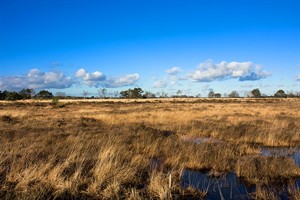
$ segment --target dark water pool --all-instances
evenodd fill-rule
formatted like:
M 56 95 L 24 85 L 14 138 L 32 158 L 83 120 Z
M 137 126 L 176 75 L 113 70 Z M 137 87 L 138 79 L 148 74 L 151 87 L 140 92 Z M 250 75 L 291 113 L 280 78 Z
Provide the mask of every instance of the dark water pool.
M 230 173 L 224 174 L 218 177 L 214 177 L 209 175 L 209 173 L 189 170 L 185 170 L 183 174 L 181 183 L 183 188 L 192 187 L 199 190 L 207 192 L 207 198 L 210 199 L 249 199 L 249 193 L 255 192 L 255 186 L 246 186 L 244 182 L 235 175 L 235 173 Z
M 288 184 L 278 185 L 266 185 L 262 186 L 250 185 L 245 182 L 234 173 L 233 172 L 227 173 L 217 177 L 211 176 L 209 172 L 204 172 L 189 170 L 185 170 L 182 176 L 181 184 L 182 188 L 192 187 L 201 191 L 207 191 L 207 200 L 224 199 L 251 199 L 251 197 L 255 197 L 254 193 L 258 190 L 263 188 L 270 192 L 278 198 L 282 200 L 289 199 L 290 196 L 288 192 L 290 186 L 295 189 L 300 187 L 300 180 L 292 181 Z

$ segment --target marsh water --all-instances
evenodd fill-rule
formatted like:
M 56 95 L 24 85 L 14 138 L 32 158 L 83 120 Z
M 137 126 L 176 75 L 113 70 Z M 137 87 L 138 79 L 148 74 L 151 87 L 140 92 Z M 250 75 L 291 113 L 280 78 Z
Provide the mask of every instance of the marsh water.
M 289 157 L 293 159 L 300 168 L 300 148 L 298 147 L 261 147 L 261 152 L 259 153 L 263 156 L 283 157 Z
M 183 188 L 191 187 L 199 190 L 207 192 L 207 199 L 249 199 L 249 194 L 255 191 L 255 186 L 247 186 L 242 180 L 237 177 L 235 173 L 230 173 L 224 174 L 218 177 L 210 176 L 208 172 L 202 172 L 189 170 L 185 170 L 183 174 L 181 183 Z
M 295 160 L 296 164 L 300 167 L 300 147 L 273 147 L 259 146 L 260 150 L 260 155 L 264 156 L 283 157 L 289 157 Z M 194 142 L 192 143 L 199 144 L 208 142 L 215 143 L 220 143 L 223 141 L 221 140 L 216 138 L 204 137 L 199 137 L 191 138 L 183 137 L 182 139 L 185 141 L 190 142 Z
M 288 182 L 278 185 L 275 184 L 271 185 L 257 186 L 259 185 L 250 185 L 246 183 L 243 179 L 238 177 L 234 172 L 231 172 L 216 176 L 206 171 L 201 171 L 185 170 L 183 173 L 181 183 L 182 188 L 192 187 L 193 188 L 202 191 L 207 192 L 207 199 L 250 199 L 254 192 L 262 189 L 262 188 L 271 192 L 279 199 L 289 199 L 289 195 L 288 190 L 293 189 L 300 190 L 300 179 L 292 180 Z M 270 147 L 260 146 L 260 155 L 262 156 L 285 157 L 291 157 L 300 168 L 300 148 L 294 147 Z M 202 137 L 193 138 L 192 142 L 198 144 L 208 142 L 221 142 L 221 140 Z M 190 138 L 184 140 L 191 142 Z
M 202 191 L 207 192 L 207 199 L 252 199 L 253 193 L 259 190 L 264 189 L 268 191 L 273 193 L 277 198 L 282 200 L 289 199 L 289 195 L 288 190 L 294 188 L 292 189 L 300 188 L 300 180 L 295 180 L 283 185 L 269 184 L 271 185 L 250 185 L 245 182 L 242 178 L 237 177 L 235 173 L 231 172 L 222 175 L 217 177 L 212 175 L 208 172 L 204 172 L 189 170 L 185 170 L 182 176 L 181 186 L 184 188 L 191 187 L 198 190 Z

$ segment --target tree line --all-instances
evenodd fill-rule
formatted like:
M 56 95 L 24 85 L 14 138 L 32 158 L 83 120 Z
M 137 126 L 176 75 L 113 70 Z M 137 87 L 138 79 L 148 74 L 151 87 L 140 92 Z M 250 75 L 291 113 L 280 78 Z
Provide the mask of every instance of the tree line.
M 57 92 L 55 96 L 47 90 L 42 90 L 37 93 L 32 89 L 23 89 L 18 92 L 14 91 L 0 91 L 0 100 L 13 100 L 36 99 L 53 99 L 54 97 L 59 98 L 82 98 L 82 97 L 74 97 L 66 96 L 64 92 Z M 182 91 L 178 90 L 175 95 L 169 96 L 166 92 L 156 93 L 157 94 L 147 91 L 143 91 L 143 88 L 136 87 L 136 88 L 124 90 L 120 92 L 114 92 L 114 98 L 138 99 L 141 98 L 186 98 L 201 97 L 201 95 L 191 96 L 184 95 Z M 269 96 L 262 94 L 258 87 L 256 88 L 246 94 L 245 97 L 252 98 L 259 98 L 270 97 L 283 98 L 300 97 L 300 92 L 296 92 L 294 93 L 290 92 L 286 93 L 285 91 L 281 89 L 277 91 L 273 96 Z M 211 89 L 207 95 L 208 98 L 222 98 L 221 93 L 215 92 Z M 234 98 L 240 98 L 240 94 L 235 90 L 230 93 L 223 95 L 223 97 Z M 107 98 L 107 90 L 104 88 L 98 90 L 99 94 L 99 98 Z M 94 96 L 88 97 L 88 91 L 83 91 L 83 98 L 96 98 Z
M 0 93 L 0 100 L 18 100 L 33 99 L 51 99 L 55 96 L 52 93 L 46 90 L 42 90 L 35 94 L 35 91 L 32 89 L 23 89 L 18 92 L 14 91 L 8 91 L 6 90 L 2 92 L 1 90 Z

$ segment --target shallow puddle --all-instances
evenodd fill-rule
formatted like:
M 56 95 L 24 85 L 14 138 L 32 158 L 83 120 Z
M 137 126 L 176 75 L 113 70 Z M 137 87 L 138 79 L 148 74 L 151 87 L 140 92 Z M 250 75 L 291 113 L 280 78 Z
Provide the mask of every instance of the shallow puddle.
M 237 177 L 235 173 L 232 172 L 224 174 L 220 176 L 212 176 L 207 172 L 196 171 L 190 170 L 185 170 L 182 176 L 181 184 L 182 188 L 192 187 L 200 191 L 207 192 L 207 199 L 249 199 L 253 198 L 256 191 L 266 190 L 277 196 L 277 199 L 289 199 L 289 190 L 300 190 L 300 179 L 294 180 L 296 179 L 291 180 L 287 183 L 279 185 L 263 185 L 265 186 L 248 185 L 241 178 Z M 300 167 L 300 147 L 269 147 L 261 146 L 260 149 L 261 149 L 260 154 L 261 156 L 284 157 L 289 157 L 294 160 L 298 167 Z M 222 141 L 216 138 L 202 137 L 193 137 L 183 136 L 181 139 L 184 141 L 191 142 L 195 144 L 208 143 L 218 143 Z
M 202 172 L 190 170 L 185 170 L 182 176 L 181 184 L 182 188 L 192 187 L 200 191 L 207 192 L 207 200 L 219 199 L 223 200 L 224 199 L 251 199 L 256 196 L 254 194 L 257 190 L 261 191 L 262 187 L 271 192 L 279 199 L 289 199 L 289 195 L 288 191 L 289 187 L 298 188 L 299 190 L 300 184 L 300 180 L 292 181 L 292 185 L 288 186 L 288 184 L 282 185 L 265 185 L 263 186 L 247 185 L 241 178 L 237 177 L 235 173 L 231 172 L 217 177 L 211 176 L 206 172 Z
M 261 152 L 259 153 L 263 156 L 267 156 L 282 157 L 289 157 L 295 160 L 296 164 L 300 167 L 300 148 L 292 147 L 261 147 Z
M 234 173 L 230 173 L 222 175 L 218 177 L 214 177 L 209 175 L 208 173 L 196 171 L 189 170 L 185 170 L 183 174 L 181 184 L 183 188 L 191 187 L 197 189 L 201 191 L 207 191 L 207 199 L 249 199 L 249 193 L 255 192 L 255 186 L 250 186 L 246 187 L 242 180 L 237 177 Z

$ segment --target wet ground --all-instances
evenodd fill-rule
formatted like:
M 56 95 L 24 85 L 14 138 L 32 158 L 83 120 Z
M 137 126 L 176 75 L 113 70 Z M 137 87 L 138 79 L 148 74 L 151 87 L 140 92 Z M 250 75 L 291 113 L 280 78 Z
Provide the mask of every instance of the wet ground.
M 207 192 L 207 199 L 251 199 L 256 191 L 259 190 L 264 189 L 271 192 L 279 199 L 290 199 L 289 193 L 289 189 L 293 189 L 300 190 L 300 178 L 295 180 L 289 180 L 289 182 L 278 185 L 277 184 L 260 186 L 247 184 L 243 179 L 238 177 L 234 172 L 232 172 L 216 175 L 208 171 L 200 171 L 186 170 L 183 172 L 181 184 L 182 188 L 191 187 L 198 190 Z M 270 147 L 260 146 L 259 148 L 261 149 L 260 154 L 262 156 L 285 157 L 291 157 L 300 168 L 300 147 Z M 217 139 L 202 137 L 196 137 L 194 138 L 182 138 L 184 141 L 191 142 L 198 144 L 208 142 L 223 142 Z
M 262 156 L 266 156 L 283 157 L 289 157 L 295 160 L 296 164 L 300 167 L 300 148 L 296 147 L 261 147 L 261 152 L 260 152 Z
M 251 199 L 255 197 L 255 191 L 264 189 L 271 192 L 273 196 L 276 196 L 276 199 L 282 199 L 280 200 L 290 199 L 289 189 L 300 189 L 300 179 L 295 181 L 289 181 L 289 183 L 279 185 L 273 184 L 256 186 L 258 185 L 250 185 L 245 182 L 242 178 L 237 177 L 235 173 L 232 172 L 223 174 L 219 176 L 214 176 L 209 172 L 205 172 L 189 170 L 185 170 L 182 176 L 181 184 L 182 188 L 191 187 L 200 191 L 203 191 L 207 193 L 207 199 L 215 200 L 216 199 Z

